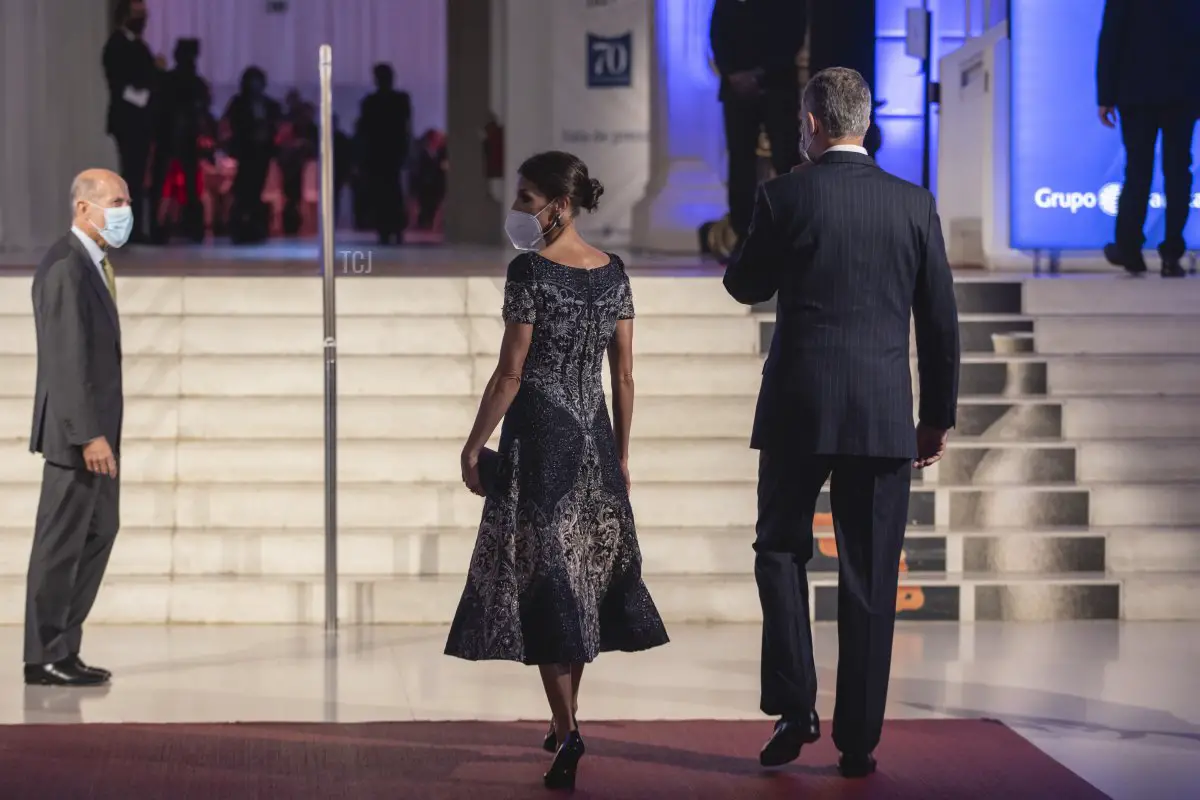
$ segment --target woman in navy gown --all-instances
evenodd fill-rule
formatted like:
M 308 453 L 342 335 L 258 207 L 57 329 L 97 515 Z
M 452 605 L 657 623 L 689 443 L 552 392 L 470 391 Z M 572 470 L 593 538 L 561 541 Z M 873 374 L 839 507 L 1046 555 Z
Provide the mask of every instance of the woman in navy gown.
M 475 423 L 462 453 L 462 476 L 469 490 L 487 497 L 465 588 L 449 636 L 445 653 L 469 660 L 508 660 L 538 666 L 553 720 L 543 746 L 556 756 L 544 779 L 548 788 L 571 788 L 584 747 L 575 716 L 583 667 L 605 651 L 641 651 L 667 643 L 669 637 L 641 577 L 641 558 L 629 496 L 629 438 L 633 404 L 632 347 L 634 309 L 629 279 L 619 258 L 587 245 L 573 223 L 580 211 L 594 211 L 603 188 L 577 157 L 563 152 L 545 152 L 525 161 L 505 230 L 520 254 L 509 264 L 502 310 L 505 325 L 499 363 L 485 390 Z M 491 481 L 480 479 L 480 458 L 487 441 L 503 418 L 498 458 Z M 613 388 L 613 417 L 608 412 L 601 371 L 607 353 Z

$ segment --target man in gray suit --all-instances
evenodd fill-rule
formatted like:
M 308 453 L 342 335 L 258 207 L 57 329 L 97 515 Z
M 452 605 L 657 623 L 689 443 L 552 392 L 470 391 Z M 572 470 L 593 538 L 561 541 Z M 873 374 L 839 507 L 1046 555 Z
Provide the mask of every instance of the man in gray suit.
M 114 275 L 106 253 L 128 241 L 133 221 L 128 187 L 118 175 L 106 170 L 88 170 L 76 177 L 71 188 L 73 228 L 48 251 L 35 273 L 32 292 L 37 338 L 37 377 L 30 450 L 44 455 L 45 463 L 28 576 L 24 657 L 27 685 L 86 686 L 108 683 L 111 672 L 86 665 L 79 657 L 83 626 L 96 597 L 120 523 L 118 470 L 123 409 L 120 331 Z

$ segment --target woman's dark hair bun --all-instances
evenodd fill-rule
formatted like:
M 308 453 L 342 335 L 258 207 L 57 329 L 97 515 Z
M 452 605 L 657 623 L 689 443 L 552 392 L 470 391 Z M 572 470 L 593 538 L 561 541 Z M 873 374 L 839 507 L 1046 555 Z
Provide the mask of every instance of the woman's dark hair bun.
M 590 212 L 595 211 L 605 188 L 600 181 L 590 177 L 586 164 L 575 155 L 561 151 L 547 151 L 531 156 L 519 168 L 518 173 L 536 188 L 540 194 L 552 201 L 561 198 L 568 198 L 573 215 L 582 210 Z
M 586 189 L 580 202 L 579 207 L 589 212 L 595 211 L 598 207 L 600 198 L 604 192 L 604 186 L 597 178 L 589 178 Z

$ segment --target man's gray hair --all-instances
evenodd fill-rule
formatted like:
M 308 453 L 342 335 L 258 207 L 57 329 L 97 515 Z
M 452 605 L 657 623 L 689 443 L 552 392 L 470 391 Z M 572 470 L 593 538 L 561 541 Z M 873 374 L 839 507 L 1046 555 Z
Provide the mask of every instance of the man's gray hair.
M 103 183 L 102 179 L 87 172 L 83 172 L 76 176 L 72 182 L 70 192 L 71 214 L 75 214 L 76 203 L 81 200 L 95 202 L 99 194 Z
M 820 71 L 809 80 L 803 92 L 803 109 L 814 116 L 830 139 L 863 138 L 869 129 L 872 109 L 872 98 L 870 88 L 860 73 L 850 68 L 836 67 Z

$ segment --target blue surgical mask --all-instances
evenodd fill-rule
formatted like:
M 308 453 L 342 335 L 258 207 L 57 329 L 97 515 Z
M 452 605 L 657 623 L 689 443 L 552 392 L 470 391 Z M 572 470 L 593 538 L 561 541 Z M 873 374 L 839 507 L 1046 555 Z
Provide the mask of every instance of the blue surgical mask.
M 105 219 L 105 224 L 103 228 L 97 228 L 97 232 L 111 247 L 118 248 L 122 247 L 129 239 L 133 228 L 133 212 L 130 206 L 103 208 Z

